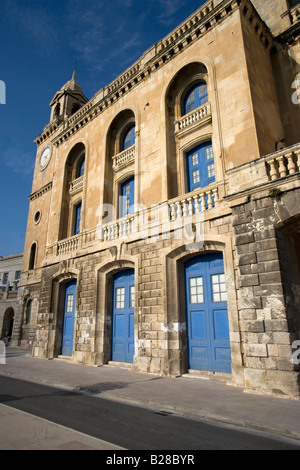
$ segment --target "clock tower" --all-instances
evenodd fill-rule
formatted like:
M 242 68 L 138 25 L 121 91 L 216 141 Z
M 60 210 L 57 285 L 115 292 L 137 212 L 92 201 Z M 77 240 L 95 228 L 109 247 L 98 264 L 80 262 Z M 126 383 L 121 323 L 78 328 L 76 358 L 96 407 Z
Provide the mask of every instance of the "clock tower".
M 50 122 L 58 121 L 59 122 L 64 120 L 72 115 L 79 110 L 82 106 L 88 102 L 88 98 L 84 95 L 80 86 L 76 80 L 76 73 L 74 69 L 72 77 L 55 95 L 51 102 L 50 101 L 51 113 Z

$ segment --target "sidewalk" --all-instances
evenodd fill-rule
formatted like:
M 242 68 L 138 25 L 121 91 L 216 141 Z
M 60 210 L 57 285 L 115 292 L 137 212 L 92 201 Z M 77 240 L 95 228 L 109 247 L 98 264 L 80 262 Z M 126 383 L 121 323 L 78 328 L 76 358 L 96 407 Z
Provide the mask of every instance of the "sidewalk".
M 33 358 L 27 352 L 16 349 L 7 348 L 6 365 L 0 365 L 0 382 L 3 375 L 83 393 L 87 393 L 113 400 L 121 401 L 133 405 L 150 407 L 160 411 L 175 412 L 191 418 L 214 421 L 267 431 L 300 440 L 300 401 L 246 393 L 240 388 L 234 387 L 215 381 L 196 377 L 184 376 L 176 378 L 168 378 L 134 372 L 130 370 L 112 366 L 94 367 L 72 363 L 59 359 L 51 361 Z

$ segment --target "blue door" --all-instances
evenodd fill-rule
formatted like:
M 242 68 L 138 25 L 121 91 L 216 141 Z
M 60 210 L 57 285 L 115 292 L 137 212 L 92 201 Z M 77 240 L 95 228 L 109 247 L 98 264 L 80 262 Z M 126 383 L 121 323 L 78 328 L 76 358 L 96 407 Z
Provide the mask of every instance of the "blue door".
M 192 369 L 227 373 L 231 372 L 231 351 L 230 346 L 226 288 L 225 281 L 223 258 L 222 253 L 213 253 L 196 257 L 189 261 L 185 265 L 185 277 L 187 320 L 188 362 L 188 367 Z
M 132 363 L 134 354 L 134 306 L 135 298 L 134 275 L 134 270 L 125 270 L 115 275 L 113 281 L 113 308 L 112 331 L 112 360 L 114 361 Z
M 196 190 L 198 188 L 202 188 L 210 184 L 215 181 L 215 171 L 213 150 L 211 142 L 205 142 L 190 151 L 187 156 L 188 182 L 188 188 L 189 192 Z
M 76 291 L 76 282 L 75 280 L 66 284 L 65 291 L 64 314 L 63 325 L 62 348 L 62 355 L 72 356 L 73 348 L 74 327 L 75 313 Z
M 134 212 L 134 177 L 132 177 L 127 180 L 121 185 L 120 209 L 120 217 L 123 217 Z
M 81 217 L 82 207 L 82 203 L 80 202 L 75 208 L 75 218 L 74 235 L 75 235 L 79 233 L 81 229 Z

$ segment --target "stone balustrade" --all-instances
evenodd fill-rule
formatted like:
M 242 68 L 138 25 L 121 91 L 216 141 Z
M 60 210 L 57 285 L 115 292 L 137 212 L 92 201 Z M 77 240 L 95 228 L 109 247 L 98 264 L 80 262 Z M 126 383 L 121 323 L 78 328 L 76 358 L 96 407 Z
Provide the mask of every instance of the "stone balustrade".
M 194 213 L 204 212 L 213 208 L 217 205 L 218 201 L 218 188 L 216 187 L 201 189 L 196 192 L 192 193 L 186 198 L 177 198 L 177 200 L 169 202 L 170 214 L 170 220 L 175 221 L 184 217 L 192 216 Z
M 134 221 L 137 216 L 133 215 L 132 216 L 128 216 L 106 225 L 102 227 L 102 237 L 100 233 L 100 238 L 104 240 L 104 241 L 125 238 L 132 234 L 134 230 Z
M 193 111 L 184 116 L 175 122 L 175 132 L 178 132 L 193 126 L 198 123 L 206 121 L 207 118 L 211 118 L 211 106 L 210 102 L 205 103 L 205 104 Z
M 287 148 L 282 151 L 271 156 L 266 158 L 267 171 L 270 182 L 271 181 L 288 176 L 300 171 L 300 147 L 296 146 L 295 148 Z
M 120 239 L 124 238 L 128 238 L 132 235 L 139 234 L 143 237 L 156 233 L 159 224 L 172 223 L 201 212 L 206 212 L 215 207 L 218 203 L 218 186 L 211 186 L 213 187 L 202 188 L 189 194 L 188 197 L 180 197 L 164 203 L 156 205 L 150 208 L 142 208 L 134 213 L 100 226 L 94 229 L 58 242 L 55 249 L 49 250 L 49 257 L 55 252 L 57 256 L 69 254 L 80 249 L 91 242 L 98 241 L 102 242 Z
M 114 156 L 113 157 L 113 170 L 116 171 L 120 168 L 127 165 L 131 164 L 135 159 L 135 145 L 134 145 L 129 148 Z
M 57 245 L 57 255 L 67 254 L 76 251 L 80 248 L 81 244 L 81 234 L 74 236 L 58 242 Z
M 83 187 L 84 175 L 81 176 L 70 183 L 69 191 L 71 195 L 82 190 Z
M 157 205 L 153 208 L 143 208 L 133 214 L 98 227 L 61 241 L 49 248 L 49 255 L 65 255 L 80 250 L 82 246 L 97 241 L 107 241 L 126 238 L 136 234 L 143 236 L 143 231 L 148 230 L 147 221 L 154 221 L 155 228 L 159 226 L 159 213 L 163 214 L 162 223 L 172 223 L 193 215 L 207 212 L 220 204 L 219 184 L 214 184 L 168 201 Z M 261 158 L 237 168 L 230 170 L 227 174 L 236 191 L 250 189 L 253 179 L 259 185 L 293 175 L 300 172 L 300 145 L 298 144 Z M 135 147 L 133 146 L 115 157 L 114 163 L 116 167 L 134 159 Z M 80 177 L 74 184 L 82 185 Z M 230 184 L 226 189 L 230 196 Z
M 298 4 L 297 6 L 291 9 L 290 12 L 292 20 L 293 25 L 294 24 L 298 22 L 300 18 L 300 7 Z

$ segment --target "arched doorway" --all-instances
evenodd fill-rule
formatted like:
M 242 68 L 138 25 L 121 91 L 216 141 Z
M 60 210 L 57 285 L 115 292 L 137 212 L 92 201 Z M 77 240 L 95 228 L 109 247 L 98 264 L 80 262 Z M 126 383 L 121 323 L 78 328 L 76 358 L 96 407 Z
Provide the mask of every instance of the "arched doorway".
M 65 356 L 72 356 L 73 352 L 73 342 L 74 336 L 75 316 L 76 294 L 76 280 L 72 280 L 65 285 L 65 292 L 64 305 L 63 318 L 62 341 L 62 345 L 61 354 Z
M 14 311 L 12 307 L 11 307 L 7 309 L 4 315 L 2 328 L 1 337 L 3 338 L 7 337 L 11 337 L 13 332 L 14 318 Z
M 188 363 L 188 368 L 198 370 L 229 373 L 231 372 L 231 355 L 227 301 L 227 296 L 225 279 L 223 257 L 222 253 L 208 253 L 192 258 L 184 264 L 185 280 L 186 313 L 187 331 Z
M 112 315 L 112 361 L 132 363 L 134 354 L 134 308 L 135 298 L 134 269 L 128 269 L 118 273 L 113 276 L 113 292 Z

